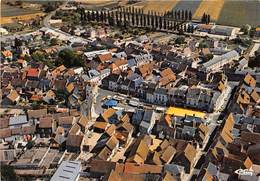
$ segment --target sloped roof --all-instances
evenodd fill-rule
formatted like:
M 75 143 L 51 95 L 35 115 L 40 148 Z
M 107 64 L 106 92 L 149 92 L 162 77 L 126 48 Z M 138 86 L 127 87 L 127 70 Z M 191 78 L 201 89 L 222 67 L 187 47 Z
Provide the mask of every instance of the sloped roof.
M 106 53 L 104 54 L 98 55 L 98 59 L 102 62 L 106 62 L 112 59 L 112 54 L 110 53 Z
M 176 149 L 174 147 L 170 146 L 168 146 L 164 151 L 161 156 L 160 158 L 166 163 L 170 163 L 176 152 Z
M 40 118 L 39 123 L 39 128 L 52 128 L 52 126 L 53 118 L 51 117 L 42 117 L 44 118 Z
M 66 146 L 79 147 L 80 147 L 81 144 L 84 136 L 82 135 L 75 135 L 69 134 L 66 142 Z

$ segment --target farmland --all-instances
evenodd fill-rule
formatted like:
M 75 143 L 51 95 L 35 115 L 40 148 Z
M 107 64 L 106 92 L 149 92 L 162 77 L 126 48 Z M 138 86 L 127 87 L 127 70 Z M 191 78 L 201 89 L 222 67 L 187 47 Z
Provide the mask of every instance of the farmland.
M 26 20 L 32 19 L 38 16 L 42 16 L 45 14 L 43 13 L 32 13 L 34 14 L 29 14 L 14 16 L 6 17 L 2 17 L 1 20 L 0 25 L 13 23 L 17 21 Z
M 260 1 L 225 1 L 225 3 L 223 7 L 217 22 L 221 24 L 224 24 L 237 26 L 245 24 L 249 24 L 257 26 L 257 25 L 260 26 Z
M 203 13 L 209 14 L 211 15 L 211 19 L 215 21 L 218 20 L 219 17 L 224 4 L 224 0 L 215 0 L 213 1 L 202 1 L 197 9 L 194 14 L 193 18 L 198 19 L 200 19 L 202 17 Z
M 260 25 L 260 10 L 259 12 L 260 5 L 260 1 L 256 0 L 241 1 L 219 0 L 187 0 L 189 1 L 183 0 L 168 0 L 164 1 L 144 1 L 136 3 L 133 5 L 137 8 L 143 8 L 145 13 L 146 13 L 150 10 L 156 11 L 162 13 L 173 10 L 178 10 L 185 9 L 190 10 L 193 14 L 193 19 L 197 19 L 200 20 L 204 12 L 211 15 L 211 20 L 219 24 L 229 25 L 236 26 L 241 26 L 244 24 L 250 24 L 254 26 Z
M 178 0 L 174 0 L 170 1 L 145 1 L 134 4 L 134 7 L 141 8 L 143 8 L 145 14 L 146 12 L 147 14 L 147 12 L 152 10 L 160 13 L 164 13 L 166 11 L 171 11 L 175 6 L 178 2 Z

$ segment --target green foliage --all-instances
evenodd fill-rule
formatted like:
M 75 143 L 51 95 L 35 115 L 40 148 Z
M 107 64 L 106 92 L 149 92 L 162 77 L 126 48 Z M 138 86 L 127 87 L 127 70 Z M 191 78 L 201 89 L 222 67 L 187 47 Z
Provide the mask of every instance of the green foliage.
M 249 25 L 243 25 L 240 30 L 242 32 L 246 35 L 248 35 L 251 28 Z
M 58 65 L 62 65 L 62 64 L 66 67 L 85 66 L 83 65 L 85 64 L 83 59 L 72 50 L 70 49 L 64 49 L 60 51 L 58 57 L 59 55 L 59 60 L 57 62 Z
M 175 44 L 183 44 L 185 42 L 185 38 L 182 36 L 180 36 L 175 39 Z
M 13 167 L 8 165 L 1 165 L 1 180 L 4 181 L 12 181 L 17 180 L 17 176 L 16 175 Z
M 58 39 L 56 38 L 52 38 L 50 41 L 51 46 L 54 46 L 59 44 Z
M 33 60 L 39 62 L 40 61 L 44 61 L 45 59 L 45 55 L 41 52 L 34 52 L 31 56 Z
M 210 53 L 210 54 L 205 55 L 205 57 L 207 60 L 211 60 L 213 58 L 213 54 Z
M 32 148 L 34 144 L 33 141 L 29 141 L 26 146 L 27 146 L 28 149 L 31 149 Z
M 199 47 L 200 49 L 205 48 L 209 48 L 209 46 L 205 41 L 201 41 L 199 44 Z

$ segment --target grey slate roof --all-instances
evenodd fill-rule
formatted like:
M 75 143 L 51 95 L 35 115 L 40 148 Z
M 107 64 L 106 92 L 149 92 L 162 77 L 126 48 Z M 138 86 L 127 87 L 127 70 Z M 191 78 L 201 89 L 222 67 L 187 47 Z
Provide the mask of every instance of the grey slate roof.
M 25 115 L 20 115 L 18 116 L 10 117 L 9 122 L 9 126 L 20 124 L 25 124 L 29 121 L 27 121 L 27 116 Z
M 75 181 L 81 169 L 81 163 L 78 161 L 63 161 L 53 176 L 52 175 L 51 181 L 68 181 Z
M 221 61 L 225 59 L 229 59 L 239 56 L 238 52 L 234 50 L 233 50 L 229 52 L 220 56 L 216 57 L 215 57 L 209 61 L 203 64 L 204 68 L 205 66 L 206 68 L 211 66 L 219 62 L 220 61 Z

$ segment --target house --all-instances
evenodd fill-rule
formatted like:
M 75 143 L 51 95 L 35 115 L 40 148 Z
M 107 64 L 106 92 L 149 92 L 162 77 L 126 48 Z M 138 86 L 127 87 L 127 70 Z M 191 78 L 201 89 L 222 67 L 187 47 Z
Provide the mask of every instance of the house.
M 54 132 L 55 133 L 56 128 L 54 119 L 51 117 L 44 117 L 39 119 L 39 123 L 37 127 L 37 133 L 41 134 L 40 135 L 40 137 L 47 137 L 47 138 L 51 136 Z
M 212 59 L 207 62 L 202 64 L 201 70 L 208 72 L 216 72 L 226 64 L 228 64 L 232 62 L 233 60 L 237 60 L 239 57 L 239 53 L 235 50 L 233 50 L 229 52 L 219 56 L 213 57 L 213 59 Z
M 153 61 L 153 56 L 150 54 L 141 54 L 143 55 L 138 55 L 134 56 L 134 59 L 136 63 L 137 68 L 138 67 L 145 64 L 149 63 Z
M 81 150 L 81 144 L 84 136 L 80 134 L 80 135 L 69 134 L 67 139 L 66 142 L 66 148 L 68 152 L 74 152 L 79 153 Z
M 170 144 L 167 148 L 161 151 L 162 152 L 160 157 L 164 164 L 169 164 L 172 160 L 176 153 L 176 149 L 172 146 Z
M 18 59 L 17 61 L 21 66 L 23 68 L 27 67 L 27 61 L 26 61 L 23 59 Z
M 178 164 L 176 165 L 180 165 L 184 167 L 186 173 L 190 173 L 191 169 L 194 165 L 192 164 L 194 164 L 194 160 L 196 155 L 196 150 L 192 145 L 188 143 L 184 149 L 185 150 L 179 152 L 179 154 L 178 152 L 174 158 L 173 163 Z
M 97 59 L 100 63 L 104 63 L 110 61 L 112 58 L 112 54 L 110 53 L 104 53 L 99 55 L 98 55 Z
M 187 89 L 185 88 L 171 88 L 170 90 L 169 88 L 168 95 L 168 101 L 169 105 L 171 105 L 182 106 L 186 104 L 186 97 Z
M 64 128 L 66 134 L 72 126 L 76 121 L 76 118 L 73 116 L 66 116 L 64 117 L 59 117 L 58 120 L 58 125 Z
M 123 82 L 120 84 L 120 89 L 123 93 L 128 94 L 130 89 L 130 85 L 131 81 L 127 78 L 121 81 Z
M 6 97 L 5 99 L 4 97 L 2 104 L 10 105 L 14 105 L 18 103 L 20 99 L 20 95 L 18 94 L 16 90 L 11 90 L 10 92 Z
M 134 58 L 131 58 L 127 60 L 128 62 L 128 68 L 129 68 L 134 71 L 137 66 L 136 62 Z
M 198 31 L 205 32 L 209 33 L 213 27 L 213 25 L 201 24 L 200 23 L 197 27 Z
M 28 47 L 24 46 L 20 46 L 18 49 L 18 53 L 20 53 L 22 55 L 30 55 L 30 51 Z
M 126 59 L 122 59 L 121 58 L 114 60 L 112 64 L 109 65 L 111 66 L 109 66 L 111 70 L 112 73 L 120 73 L 121 71 L 125 71 L 127 69 L 128 65 L 128 63 Z
M 136 68 L 136 72 L 142 76 L 144 78 L 149 77 L 147 76 L 151 75 L 152 72 L 154 68 L 155 63 L 154 62 L 150 63 L 144 64 Z
M 117 111 L 115 109 L 111 108 L 110 108 L 106 110 L 105 110 L 102 115 L 98 118 L 98 121 L 108 122 L 109 123 L 114 124 L 120 121 L 119 120 L 118 118 L 120 117 L 117 115 Z
M 116 58 L 125 59 L 127 58 L 127 54 L 123 51 L 124 52 L 119 52 L 114 54 L 114 55 Z
M 63 127 L 58 126 L 55 132 L 55 137 L 52 137 L 50 140 L 50 147 L 52 148 L 59 149 L 63 150 L 61 149 L 65 149 L 66 145 L 66 142 L 65 131 Z
M 29 70 L 28 68 L 27 75 L 26 76 L 28 80 L 38 80 L 41 72 L 42 71 L 37 68 L 30 68 Z
M 118 84 L 118 80 L 119 81 L 121 76 L 117 74 L 110 74 L 110 75 L 106 77 L 102 80 L 102 84 L 104 87 L 110 89 L 108 90 L 113 90 L 113 91 L 118 89 L 119 88 Z
M 81 170 L 81 162 L 77 161 L 62 161 L 61 165 L 58 168 L 54 174 L 51 179 L 51 181 L 61 180 L 65 180 L 76 181 L 79 179 Z
M 234 29 L 234 27 L 224 26 L 219 25 L 215 25 L 211 30 L 210 33 L 213 34 L 226 36 L 230 36 L 234 34 L 235 27 Z
M 150 103 L 153 103 L 155 99 L 154 96 L 154 92 L 156 88 L 156 84 L 152 83 L 147 83 L 149 84 L 145 85 L 145 87 L 140 88 L 144 90 L 141 91 L 143 91 L 145 100 Z
M 143 81 L 143 77 L 136 73 L 134 73 L 130 75 L 126 78 L 128 79 L 132 82 L 130 82 L 129 91 L 132 93 L 136 93 L 136 92 L 138 88 L 142 83 Z
M 104 69 L 100 71 L 100 75 L 98 76 L 100 76 L 100 80 L 102 80 L 106 77 L 110 75 L 110 69 L 106 68 L 107 69 Z
M 161 77 L 159 81 L 159 86 L 162 87 L 166 86 L 172 82 L 176 80 L 176 76 L 173 71 L 169 68 L 164 69 L 162 72 L 160 72 Z
M 27 124 L 28 123 L 27 116 L 25 115 L 18 115 L 16 116 L 10 117 L 9 122 L 9 128 L 18 128 L 22 127 L 22 126 Z
M 170 173 L 176 180 L 183 180 L 184 178 L 185 173 L 184 168 L 185 167 L 178 165 L 174 164 L 170 163 L 172 164 L 165 164 L 164 166 L 164 170 L 166 173 Z
M 146 110 L 144 113 L 143 119 L 142 120 L 139 126 L 139 130 L 141 134 L 150 134 L 155 123 L 155 118 L 156 120 L 155 113 L 153 110 Z
M 4 50 L 6 51 L 2 51 L 2 55 L 5 59 L 10 60 L 14 59 L 13 58 L 13 53 L 9 50 Z
M 143 140 L 141 139 L 143 138 L 138 138 L 133 144 L 131 147 L 131 150 L 128 156 L 128 158 L 126 162 L 130 162 L 137 163 L 138 165 L 142 164 L 146 161 L 149 151 L 149 144 Z
M 127 145 L 130 141 L 132 137 L 132 135 L 134 131 L 134 127 L 131 123 L 127 122 L 125 122 L 123 123 L 117 127 L 115 133 L 116 137 L 119 141 L 120 145 Z
M 167 101 L 168 101 L 167 90 L 168 89 L 162 88 L 156 88 L 154 92 L 154 102 L 158 104 L 166 105 Z
M 28 119 L 30 120 L 37 121 L 38 121 L 39 118 L 46 117 L 47 115 L 47 109 L 39 109 L 35 110 L 27 110 Z

